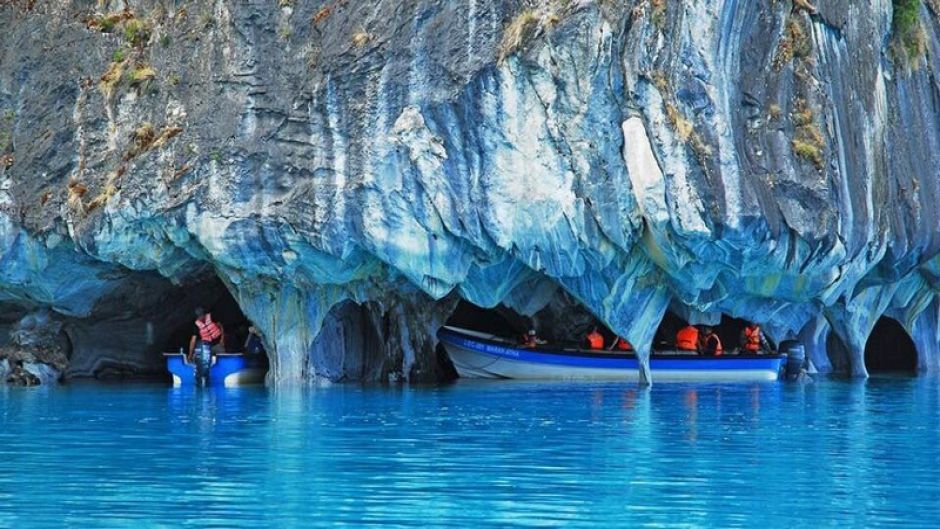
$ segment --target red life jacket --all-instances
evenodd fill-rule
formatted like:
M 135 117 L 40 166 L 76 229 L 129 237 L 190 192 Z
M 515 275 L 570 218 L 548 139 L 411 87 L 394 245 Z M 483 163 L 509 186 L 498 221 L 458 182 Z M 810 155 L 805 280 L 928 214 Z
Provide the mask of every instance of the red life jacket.
M 750 352 L 758 352 L 760 349 L 760 328 L 757 324 L 753 326 L 747 326 L 744 330 L 746 341 L 744 345 L 744 349 Z
M 212 321 L 211 314 L 206 313 L 204 321 L 196 320 L 195 324 L 198 329 L 201 340 L 209 343 L 213 343 L 222 337 L 222 332 L 219 326 Z
M 599 350 L 604 348 L 604 341 L 603 337 L 598 331 L 593 331 L 587 335 L 587 341 L 591 349 Z
M 698 329 L 690 325 L 682 329 L 677 333 L 676 342 L 677 348 L 681 350 L 692 351 L 697 351 L 698 347 L 698 336 L 699 334 Z
M 623 338 L 619 338 L 617 345 L 618 350 L 630 351 L 635 350 L 630 342 Z

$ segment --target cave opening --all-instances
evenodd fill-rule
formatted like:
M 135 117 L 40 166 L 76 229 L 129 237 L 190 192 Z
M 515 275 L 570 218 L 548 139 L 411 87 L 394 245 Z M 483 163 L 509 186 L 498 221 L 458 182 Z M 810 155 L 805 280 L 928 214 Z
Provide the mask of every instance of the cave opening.
M 586 347 L 586 335 L 596 327 L 599 333 L 603 335 L 605 345 L 612 344 L 616 335 L 602 322 L 575 299 L 561 291 L 551 302 L 533 315 L 527 316 L 501 304 L 491 308 L 483 308 L 464 300 L 460 301 L 445 325 L 491 334 L 498 337 L 516 340 L 530 329 L 535 329 L 539 337 L 552 344 L 567 347 Z
M 741 346 L 740 340 L 742 332 L 748 324 L 748 320 L 732 317 L 726 314 L 721 314 L 720 320 L 716 323 L 711 322 L 700 324 L 696 322 L 692 324 L 701 330 L 710 326 L 718 336 L 721 341 L 724 351 L 731 352 Z M 653 345 L 653 350 L 666 350 L 676 348 L 676 334 L 689 323 L 683 318 L 671 310 L 667 310 L 654 336 Z M 765 337 L 770 341 L 765 332 Z M 771 342 L 771 346 L 776 345 Z
M 491 309 L 483 308 L 461 299 L 457 306 L 447 321 L 445 325 L 482 332 L 506 338 L 518 335 L 526 331 L 530 324 L 529 320 L 520 316 L 501 304 Z
M 876 323 L 866 343 L 864 358 L 867 371 L 871 374 L 887 373 L 904 374 L 917 374 L 918 358 L 916 347 L 911 337 L 899 322 L 889 317 L 882 316 Z
M 197 332 L 195 325 L 195 308 L 201 307 L 211 314 L 214 321 L 221 324 L 224 330 L 225 344 L 227 352 L 243 352 L 251 323 L 243 313 L 240 307 L 223 282 L 216 276 L 195 286 L 183 287 L 197 295 L 185 296 L 178 300 L 175 310 L 179 322 L 163 339 L 158 341 L 162 352 L 177 352 L 181 349 L 188 350 L 191 337 Z
M 654 350 L 670 349 L 675 347 L 676 335 L 680 329 L 686 326 L 687 321 L 668 309 L 664 314 L 660 323 L 654 336 L 653 345 Z

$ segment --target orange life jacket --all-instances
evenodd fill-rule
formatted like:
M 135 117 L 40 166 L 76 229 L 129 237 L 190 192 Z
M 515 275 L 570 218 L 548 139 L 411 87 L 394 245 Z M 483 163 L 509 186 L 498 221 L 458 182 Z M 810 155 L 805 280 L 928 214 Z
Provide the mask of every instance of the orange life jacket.
M 589 345 L 591 349 L 599 350 L 604 348 L 604 341 L 603 337 L 598 331 L 593 331 L 587 335 L 587 340 Z
M 212 343 L 221 338 L 222 332 L 220 328 L 216 323 L 212 321 L 211 314 L 206 314 L 203 322 L 198 319 L 195 322 L 196 327 L 198 328 L 200 337 L 202 341 Z
M 625 339 L 621 337 L 618 341 L 617 346 L 618 350 L 631 351 L 635 349 L 630 342 Z
M 703 352 L 719 356 L 723 354 L 723 349 L 721 341 L 717 334 L 712 333 L 704 338 L 703 348 Z
M 697 351 L 699 331 L 696 327 L 689 325 L 677 332 L 676 341 L 677 348 L 681 350 L 693 351 Z
M 757 324 L 753 326 L 747 326 L 744 330 L 746 341 L 744 345 L 744 349 L 750 352 L 758 352 L 761 346 L 760 339 L 760 328 Z

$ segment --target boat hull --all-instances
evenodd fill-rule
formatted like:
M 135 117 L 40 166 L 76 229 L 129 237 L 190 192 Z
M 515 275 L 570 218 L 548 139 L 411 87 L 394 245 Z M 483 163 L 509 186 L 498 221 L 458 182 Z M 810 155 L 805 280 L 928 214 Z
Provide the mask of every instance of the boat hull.
M 268 368 L 264 358 L 237 354 L 221 354 L 213 356 L 212 362 L 209 367 L 207 381 L 209 386 L 220 387 L 234 387 L 264 383 Z M 187 361 L 186 355 L 174 353 L 165 355 L 168 369 L 172 376 L 174 386 L 190 386 L 197 385 L 196 365 Z
M 439 335 L 459 375 L 464 378 L 547 379 L 582 379 L 639 381 L 639 362 L 635 355 L 615 353 L 573 350 L 524 349 L 470 335 L 460 331 L 445 328 Z M 777 380 L 786 360 L 785 355 L 729 355 L 718 357 L 708 357 L 674 353 L 651 355 L 650 367 L 655 382 L 733 382 Z

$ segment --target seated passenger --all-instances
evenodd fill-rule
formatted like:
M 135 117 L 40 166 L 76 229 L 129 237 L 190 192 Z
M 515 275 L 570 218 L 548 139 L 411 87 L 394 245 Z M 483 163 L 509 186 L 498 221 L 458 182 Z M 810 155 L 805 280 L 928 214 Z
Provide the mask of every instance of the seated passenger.
M 599 333 L 597 327 L 594 327 L 592 331 L 586 336 L 586 340 L 589 348 L 595 350 L 602 350 L 604 347 L 604 340 L 603 336 Z
M 705 327 L 701 340 L 701 346 L 699 352 L 703 354 L 714 356 L 719 356 L 723 354 L 723 347 L 720 339 L 711 327 Z
M 742 331 L 739 339 L 742 351 L 748 354 L 759 354 L 763 351 L 773 351 L 763 334 L 758 324 L 754 323 L 749 323 Z
M 538 346 L 546 343 L 546 341 L 538 337 L 535 329 L 530 329 L 527 333 L 523 335 L 520 341 L 520 346 L 526 348 L 534 348 Z
M 682 351 L 699 351 L 699 332 L 697 328 L 691 325 L 687 325 L 678 332 L 676 338 L 676 348 Z

